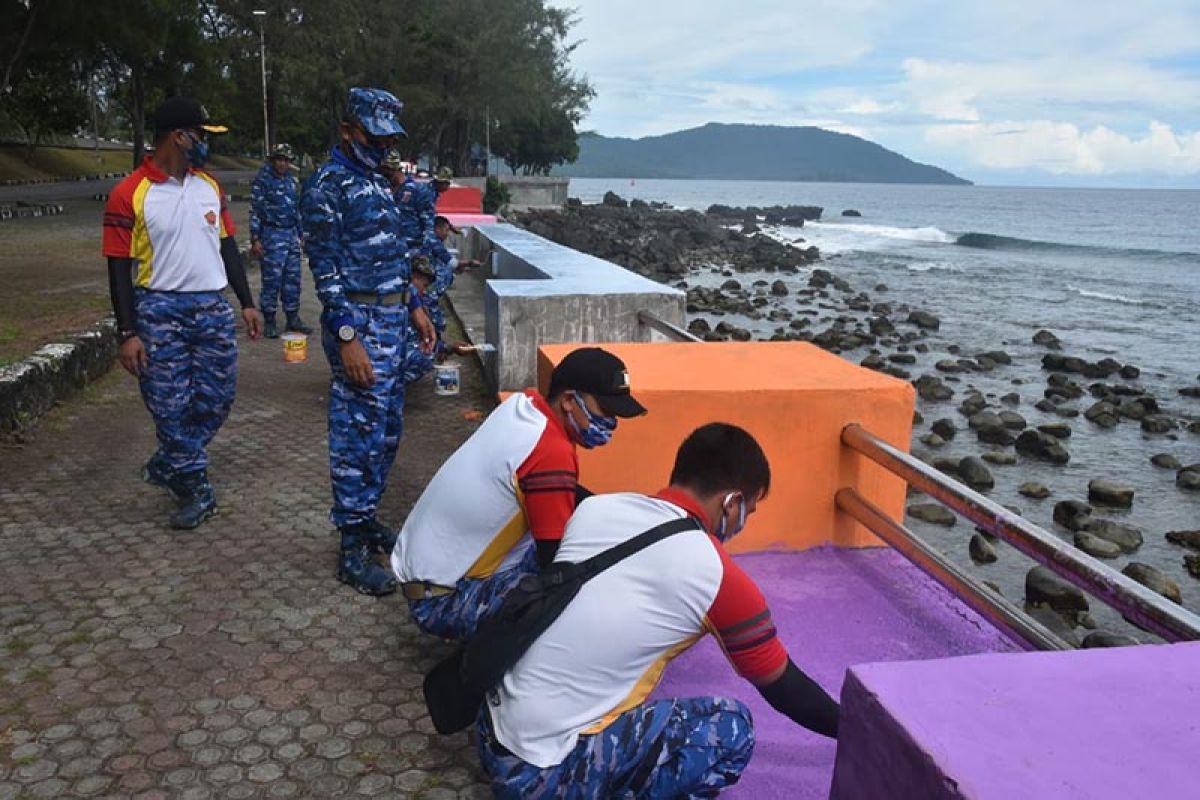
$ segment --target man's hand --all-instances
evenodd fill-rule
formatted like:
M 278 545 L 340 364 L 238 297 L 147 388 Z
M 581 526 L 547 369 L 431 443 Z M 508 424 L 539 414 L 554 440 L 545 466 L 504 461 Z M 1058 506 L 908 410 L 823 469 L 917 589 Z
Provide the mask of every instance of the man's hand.
M 131 374 L 135 376 L 140 376 L 141 370 L 148 365 L 148 357 L 141 339 L 135 335 L 122 342 L 118 351 L 118 359 L 122 366 Z
M 252 242 L 250 251 L 253 256 L 260 259 L 263 257 L 264 249 L 261 241 L 256 240 Z
M 253 340 L 259 338 L 262 333 L 264 322 L 261 312 L 256 308 L 251 307 L 242 309 L 242 317 L 247 327 L 249 338 Z
M 419 308 L 411 313 L 411 321 L 421 337 L 419 345 L 422 352 L 428 354 L 432 353 L 437 343 L 437 332 L 424 308 Z
M 367 388 L 373 385 L 375 381 L 375 374 L 369 357 L 363 343 L 356 337 L 353 341 L 339 343 L 340 358 L 345 374 L 349 380 L 360 387 Z

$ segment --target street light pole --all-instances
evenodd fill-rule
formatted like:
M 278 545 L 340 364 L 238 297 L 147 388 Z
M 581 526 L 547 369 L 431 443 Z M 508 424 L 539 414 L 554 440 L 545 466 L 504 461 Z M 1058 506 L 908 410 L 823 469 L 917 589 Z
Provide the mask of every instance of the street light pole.
M 262 91 L 263 113 L 263 156 L 265 160 L 269 155 L 269 138 L 267 92 L 267 82 L 265 60 L 265 44 L 264 19 L 267 13 L 265 10 L 257 9 L 252 12 L 254 16 L 258 18 L 260 37 L 260 56 Z

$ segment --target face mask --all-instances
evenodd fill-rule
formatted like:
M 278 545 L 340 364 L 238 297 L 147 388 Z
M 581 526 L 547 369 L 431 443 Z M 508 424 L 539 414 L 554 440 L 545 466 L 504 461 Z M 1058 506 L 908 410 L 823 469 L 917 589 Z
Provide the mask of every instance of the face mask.
M 187 135 L 192 143 L 192 147 L 187 151 L 186 156 L 188 161 L 191 166 L 198 169 L 203 167 L 206 164 L 209 153 L 207 142 L 198 138 L 188 131 Z
M 353 154 L 356 160 L 369 169 L 373 170 L 377 170 L 386 156 L 388 148 L 383 146 L 373 146 L 359 143 L 356 139 L 351 138 L 350 143 Z
M 716 530 L 714 534 L 719 541 L 725 542 L 740 532 L 744 526 L 746 517 L 746 506 L 744 498 L 740 492 L 731 492 L 723 499 L 721 516 Z M 740 506 L 736 523 L 731 530 L 726 531 L 726 522 L 729 505 L 736 500 Z
M 609 442 L 617 426 L 617 418 L 594 415 L 588 408 L 582 397 L 578 393 L 573 391 L 572 394 L 576 403 L 582 410 L 588 422 L 587 428 L 581 430 L 573 413 L 568 413 L 567 418 L 581 446 L 587 449 L 603 446 Z

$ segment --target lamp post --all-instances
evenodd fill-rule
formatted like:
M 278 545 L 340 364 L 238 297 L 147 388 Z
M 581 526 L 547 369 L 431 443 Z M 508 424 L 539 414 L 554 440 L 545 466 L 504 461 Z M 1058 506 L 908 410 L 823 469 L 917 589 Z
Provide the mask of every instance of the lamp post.
M 264 19 L 267 14 L 266 10 L 256 9 L 251 12 L 258 19 L 260 36 L 260 56 L 262 91 L 263 113 L 263 156 L 265 160 L 269 155 L 269 137 L 267 95 L 267 83 L 265 61 L 265 44 Z

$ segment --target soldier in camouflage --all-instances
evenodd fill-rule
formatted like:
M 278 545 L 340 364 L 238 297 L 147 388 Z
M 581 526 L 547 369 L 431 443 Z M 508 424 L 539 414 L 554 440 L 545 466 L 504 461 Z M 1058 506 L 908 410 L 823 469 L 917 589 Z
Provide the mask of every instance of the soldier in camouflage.
M 428 184 L 417 180 L 414 175 L 397 172 L 392 179 L 393 190 L 400 217 L 400 228 L 408 247 L 413 248 L 421 246 L 432 232 L 433 219 L 435 215 L 434 202 Z M 398 163 L 399 155 L 395 153 L 394 159 Z
M 398 118 L 403 105 L 387 90 L 352 87 L 340 131 L 341 141 L 307 183 L 301 202 L 301 216 L 306 250 L 323 310 L 321 321 L 324 348 L 332 369 L 329 409 L 329 437 L 333 506 L 329 517 L 342 536 L 337 578 L 363 594 L 382 595 L 395 591 L 395 577 L 374 561 L 374 556 L 390 550 L 397 534 L 375 518 L 402 432 L 405 385 L 402 375 L 406 349 L 414 346 L 431 353 L 437 334 L 410 283 L 410 267 L 390 186 L 378 171 L 387 151 L 404 132 Z M 409 342 L 409 319 L 421 341 Z
M 298 181 L 291 171 L 293 152 L 288 144 L 280 144 L 272 152 L 270 159 L 260 170 L 253 184 L 251 196 L 250 225 L 252 254 L 260 259 L 262 280 L 259 305 L 264 317 L 264 335 L 268 338 L 278 338 L 275 316 L 281 292 L 287 330 L 307 334 L 313 331 L 299 316 L 301 280 L 298 199 Z

